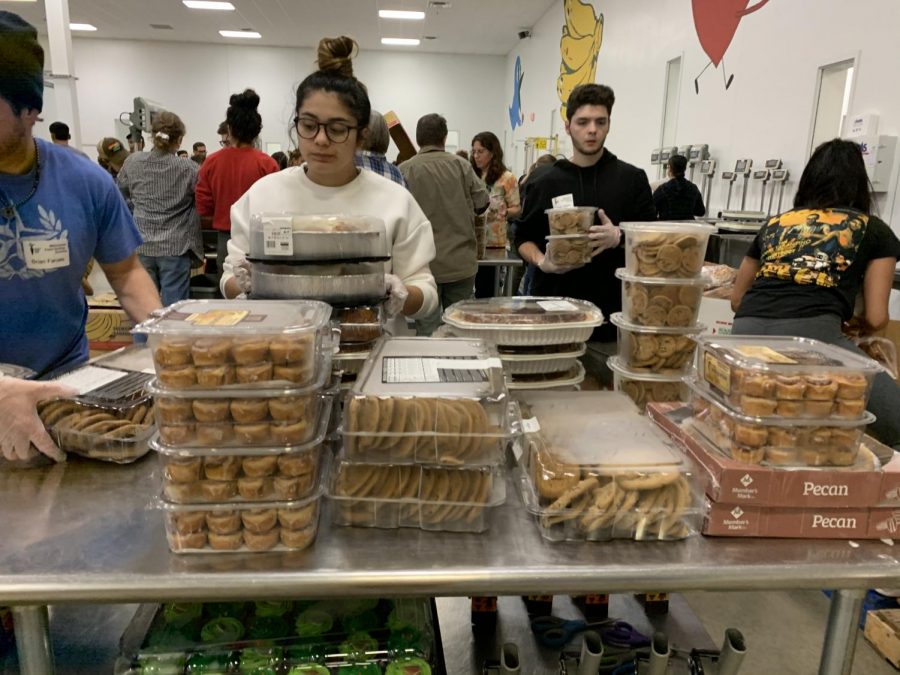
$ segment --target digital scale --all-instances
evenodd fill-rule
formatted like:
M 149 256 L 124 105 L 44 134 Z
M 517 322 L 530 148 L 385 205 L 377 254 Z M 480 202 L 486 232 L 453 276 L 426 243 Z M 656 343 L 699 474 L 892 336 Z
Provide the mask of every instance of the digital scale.
M 658 178 L 661 179 L 666 176 L 666 168 L 669 159 L 672 155 L 677 154 L 678 148 L 673 146 L 671 147 L 659 148 L 659 157 L 658 159 L 659 163 Z
M 709 209 L 709 201 L 712 183 L 715 176 L 716 166 L 716 160 L 707 158 L 699 161 L 699 171 L 701 179 L 700 191 L 707 209 L 707 214 Z M 692 166 L 691 178 L 693 178 L 694 167 Z
M 708 144 L 701 144 L 689 146 L 689 153 L 685 156 L 688 158 L 689 172 L 689 178 L 693 183 L 695 174 L 698 164 L 702 164 L 703 160 L 709 160 L 709 149 Z

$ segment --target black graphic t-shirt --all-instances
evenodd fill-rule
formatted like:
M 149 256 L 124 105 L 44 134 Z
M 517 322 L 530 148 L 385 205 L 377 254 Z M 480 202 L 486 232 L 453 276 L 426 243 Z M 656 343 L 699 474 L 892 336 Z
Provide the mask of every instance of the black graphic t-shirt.
M 850 209 L 832 209 L 820 210 L 798 209 L 776 216 L 760 229 L 746 255 L 760 261 L 760 269 L 753 284 L 744 297 L 735 317 L 799 318 L 830 314 L 838 314 L 843 321 L 852 318 L 856 296 L 861 289 L 867 265 L 873 258 L 900 257 L 900 241 L 887 224 L 878 218 Z

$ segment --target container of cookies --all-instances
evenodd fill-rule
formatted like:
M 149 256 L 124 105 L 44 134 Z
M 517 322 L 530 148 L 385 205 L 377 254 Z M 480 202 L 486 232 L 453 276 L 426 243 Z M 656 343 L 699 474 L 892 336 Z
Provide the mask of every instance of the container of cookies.
M 252 272 L 253 288 L 251 294 L 253 298 L 281 299 L 285 300 L 298 299 L 316 300 L 332 304 L 372 303 L 384 299 L 386 292 L 384 263 L 375 261 L 317 264 L 262 262 L 253 262 Z
M 579 267 L 591 262 L 592 258 L 591 239 L 586 235 L 552 235 L 547 237 L 546 254 L 553 264 L 562 267 Z
M 595 215 L 598 209 L 594 207 L 564 207 L 545 209 L 548 218 L 550 235 L 583 235 L 588 233 L 595 220 Z
M 274 383 L 285 383 L 300 386 L 316 381 L 329 366 L 325 365 L 332 349 L 329 323 L 331 308 L 325 303 L 310 300 L 284 301 L 188 300 L 173 304 L 135 328 L 135 332 L 147 335 L 160 385 L 168 389 L 194 389 L 266 387 Z
M 461 301 L 446 309 L 443 315 L 444 322 L 452 327 L 454 333 L 464 337 L 481 339 L 494 344 L 509 346 L 540 346 L 584 342 L 589 339 L 595 328 L 604 322 L 603 313 L 592 303 L 578 299 L 555 297 L 524 297 L 506 297 Z
M 339 324 L 341 344 L 354 343 L 372 343 L 383 335 L 383 328 L 385 321 L 383 304 L 343 307 L 333 307 L 332 319 Z
M 408 527 L 431 531 L 466 532 L 483 532 L 489 529 L 491 511 L 506 501 L 506 486 L 501 467 L 459 468 L 424 467 L 417 465 L 392 465 L 349 462 L 344 457 L 332 475 L 328 492 L 332 505 L 333 522 L 338 525 L 392 529 Z
M 700 336 L 696 362 L 698 377 L 719 399 L 736 412 L 754 417 L 861 420 L 864 416 L 873 380 L 882 367 L 876 361 L 851 351 L 814 340 L 796 337 L 750 336 Z
M 549 389 L 567 389 L 576 388 L 584 381 L 586 374 L 583 365 L 576 360 L 574 364 L 567 369 L 560 371 L 536 374 L 507 374 L 507 383 L 510 391 L 523 391 Z
M 536 392 L 523 395 L 522 402 L 530 417 L 524 425 L 526 432 L 517 439 L 518 470 L 516 476 L 526 508 L 533 516 L 542 536 L 549 541 L 604 541 L 612 539 L 659 541 L 683 539 L 699 532 L 702 521 L 703 492 L 699 474 L 691 462 L 668 442 L 650 422 L 640 416 L 626 397 L 612 392 Z
M 689 222 L 658 222 L 654 223 L 628 222 L 620 224 L 625 236 L 626 269 L 629 274 L 644 277 L 687 278 L 699 277 L 703 266 L 709 237 L 715 230 L 715 226 Z
M 249 254 L 253 259 L 279 261 L 290 260 L 297 261 L 348 260 L 364 258 L 385 258 L 389 255 L 385 225 L 382 220 L 368 216 L 350 215 L 300 215 L 288 213 L 262 213 L 250 215 Z
M 627 395 L 635 404 L 641 413 L 645 411 L 647 402 L 665 402 L 688 401 L 689 391 L 685 381 L 685 375 L 670 375 L 635 371 L 628 368 L 617 356 L 609 358 L 606 365 L 613 371 L 614 379 L 614 389 Z
M 168 446 L 182 448 L 234 448 L 302 445 L 314 438 L 323 412 L 329 409 L 331 395 L 322 391 L 326 377 L 331 378 L 331 370 L 321 375 L 319 381 L 308 387 L 276 387 L 238 391 L 228 389 L 208 390 L 170 390 L 160 387 L 158 381 L 151 382 L 147 389 L 155 398 L 154 410 L 161 442 Z
M 627 322 L 620 313 L 613 313 L 610 318 L 618 331 L 618 358 L 631 371 L 672 375 L 685 374 L 691 369 L 697 344 L 694 338 L 706 328 L 701 324 L 690 327 L 678 328 L 643 326 Z
M 343 438 L 348 460 L 372 463 L 421 463 L 443 465 L 491 465 L 500 463 L 510 430 L 508 397 L 501 362 L 495 350 L 481 340 L 426 338 L 385 338 L 378 342 L 349 393 L 344 406 Z
M 622 280 L 622 315 L 625 320 L 637 325 L 660 327 L 687 327 L 696 325 L 704 288 L 707 282 L 702 278 L 672 280 L 659 277 L 638 277 L 628 273 L 624 268 L 616 269 L 616 276 Z
M 702 384 L 690 380 L 692 412 L 691 426 L 716 449 L 727 457 L 749 464 L 763 464 L 771 466 L 818 467 L 847 467 L 855 464 L 866 426 L 875 421 L 875 416 L 868 412 L 859 420 L 804 420 L 755 417 L 737 413 L 714 398 Z
M 509 375 L 537 375 L 541 374 L 565 372 L 575 366 L 579 358 L 584 355 L 586 348 L 585 343 L 574 343 L 567 345 L 560 345 L 558 349 L 540 348 L 536 351 L 525 348 L 521 350 L 498 347 L 498 351 L 505 372 Z

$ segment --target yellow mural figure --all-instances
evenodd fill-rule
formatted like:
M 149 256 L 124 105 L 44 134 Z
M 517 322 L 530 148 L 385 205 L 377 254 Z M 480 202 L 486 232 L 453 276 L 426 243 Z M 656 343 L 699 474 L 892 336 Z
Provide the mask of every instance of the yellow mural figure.
M 578 0 L 564 0 L 565 24 L 562 28 L 562 36 L 560 42 L 561 65 L 557 85 L 558 96 L 561 103 L 560 112 L 562 119 L 566 120 L 565 105 L 572 90 L 580 84 L 591 83 L 595 81 L 597 59 L 602 41 L 603 23 L 603 15 L 596 16 L 591 3 Z

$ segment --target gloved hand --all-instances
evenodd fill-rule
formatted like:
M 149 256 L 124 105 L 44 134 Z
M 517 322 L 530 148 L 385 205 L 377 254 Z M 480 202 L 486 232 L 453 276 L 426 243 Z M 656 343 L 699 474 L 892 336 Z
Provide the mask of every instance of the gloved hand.
M 233 274 L 236 282 L 241 291 L 245 296 L 249 294 L 252 288 L 251 269 L 250 263 L 246 260 L 243 260 L 233 267 Z
M 385 302 L 385 308 L 388 318 L 393 318 L 402 312 L 405 303 L 409 296 L 409 292 L 403 282 L 398 276 L 391 274 L 385 274 L 385 283 L 387 295 L 388 296 Z
M 36 456 L 35 448 L 45 455 L 59 462 L 65 461 L 66 455 L 56 445 L 46 431 L 37 413 L 36 407 L 39 402 L 50 399 L 77 395 L 78 391 L 70 387 L 51 382 L 40 382 L 24 380 L 12 377 L 0 377 L 0 451 L 7 460 L 27 460 Z
M 569 266 L 562 266 L 554 264 L 547 255 L 544 255 L 538 264 L 538 268 L 545 273 L 552 274 L 565 274 L 581 266 L 581 265 L 575 267 Z
M 605 250 L 617 247 L 621 240 L 622 233 L 620 229 L 616 227 L 602 209 L 597 212 L 601 225 L 593 225 L 589 230 L 590 244 L 592 251 L 591 255 L 594 257 Z

